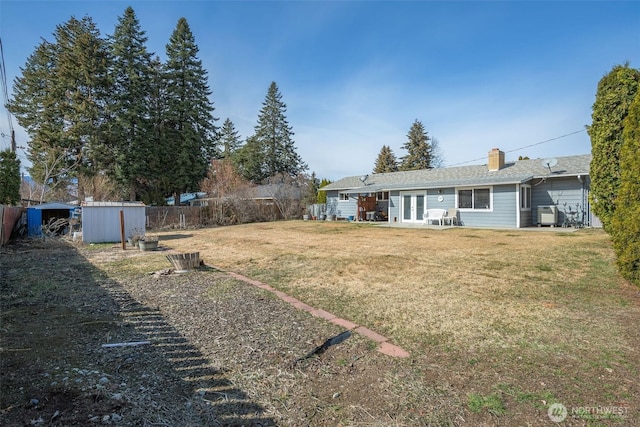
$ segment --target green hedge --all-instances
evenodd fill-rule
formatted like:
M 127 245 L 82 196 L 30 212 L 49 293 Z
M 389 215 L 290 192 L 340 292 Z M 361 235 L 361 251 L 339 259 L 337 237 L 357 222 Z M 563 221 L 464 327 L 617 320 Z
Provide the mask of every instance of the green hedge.
M 620 151 L 620 186 L 615 202 L 615 210 L 612 217 L 610 232 L 616 254 L 616 262 L 622 275 L 636 285 L 640 287 L 640 137 L 640 92 L 638 92 L 629 108 L 629 112 L 624 122 L 623 141 Z

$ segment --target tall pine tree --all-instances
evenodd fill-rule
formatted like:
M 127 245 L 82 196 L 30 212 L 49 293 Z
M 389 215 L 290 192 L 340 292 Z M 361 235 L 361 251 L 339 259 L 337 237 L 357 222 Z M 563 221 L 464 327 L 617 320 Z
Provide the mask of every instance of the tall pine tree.
M 261 182 L 266 179 L 281 174 L 293 177 L 305 172 L 308 168 L 296 151 L 295 144 L 292 138 L 294 134 L 286 118 L 286 105 L 282 100 L 282 96 L 275 82 L 271 82 L 269 88 L 258 117 L 258 122 L 255 128 L 255 134 L 249 138 L 240 156 L 246 164 L 241 169 L 245 177 L 254 182 Z
M 53 81 L 57 72 L 57 46 L 53 43 L 43 40 L 28 58 L 24 67 L 21 68 L 21 75 L 14 80 L 13 89 L 13 97 L 8 104 L 8 109 L 16 117 L 18 122 L 26 131 L 29 137 L 27 157 L 31 165 L 29 171 L 32 178 L 38 183 L 52 185 L 56 182 L 45 182 L 50 180 L 51 163 L 49 159 L 52 152 L 62 146 L 63 126 L 63 121 L 56 106 L 60 101 L 54 96 Z M 54 157 L 61 157 L 58 167 L 55 168 L 54 181 L 66 178 L 64 163 L 66 156 L 64 152 L 59 156 Z
M 20 172 L 20 162 L 16 155 L 16 153 L 9 150 L 2 150 L 0 153 L 0 204 L 10 205 L 18 205 L 21 199 L 20 192 L 21 179 Z
M 429 136 L 422 123 L 416 119 L 412 125 L 407 136 L 408 139 L 401 148 L 407 150 L 407 155 L 402 157 L 399 169 L 405 171 L 411 170 L 428 169 L 432 168 L 432 148 L 429 142 L 431 138 Z
M 146 44 L 147 39 L 132 8 L 128 7 L 119 19 L 111 40 L 111 51 L 112 57 L 111 76 L 113 84 L 111 107 L 109 145 L 111 149 L 105 152 L 106 166 L 112 176 L 123 189 L 130 200 L 136 200 L 142 182 L 154 176 L 154 171 L 149 169 L 154 163 L 148 161 L 157 147 L 151 136 L 153 131 L 151 119 L 151 99 L 153 79 L 151 60 L 152 55 L 147 51 Z
M 240 136 L 231 120 L 228 117 L 224 122 L 220 130 L 220 138 L 221 158 L 230 159 L 238 151 L 242 144 Z
M 180 18 L 166 48 L 167 60 L 165 68 L 167 108 L 165 112 L 165 138 L 172 144 L 171 151 L 173 161 L 166 167 L 175 193 L 198 190 L 201 181 L 206 175 L 209 164 L 212 159 L 220 157 L 216 144 L 216 129 L 213 115 L 214 107 L 209 98 L 211 94 L 207 81 L 207 73 L 197 55 L 199 50 L 194 37 L 185 18 Z
M 30 171 L 35 179 L 42 184 L 53 186 L 74 181 L 81 182 L 78 178 L 90 176 L 98 172 L 97 157 L 99 147 L 103 143 L 109 94 L 111 87 L 108 74 L 109 60 L 107 45 L 90 17 L 84 17 L 81 21 L 73 17 L 65 24 L 57 26 L 54 36 L 55 42 L 43 41 L 28 59 L 21 76 L 17 77 L 14 83 L 14 96 L 8 106 L 20 125 L 26 129 L 30 137 L 28 157 L 32 164 Z M 79 183 L 78 196 L 82 199 L 84 191 Z
M 590 167 L 590 175 L 591 183 L 589 196 L 593 211 L 601 220 L 604 228 L 608 231 L 609 225 L 615 210 L 615 203 L 620 183 L 620 150 L 623 140 L 623 124 L 631 104 L 636 94 L 640 89 L 640 70 L 631 68 L 627 64 L 616 66 L 599 81 L 592 113 L 592 123 L 587 129 L 591 139 L 592 151 L 592 159 Z
M 145 161 L 147 165 L 147 173 L 138 183 L 138 189 L 145 204 L 160 205 L 165 203 L 166 196 L 174 190 L 168 170 L 173 161 L 173 145 L 169 143 L 166 130 L 167 126 L 166 119 L 168 108 L 168 103 L 166 95 L 166 81 L 164 77 L 164 66 L 157 55 L 151 62 L 151 90 L 149 96 L 149 122 L 151 131 L 149 135 L 150 143 L 154 148 L 149 152 Z
M 374 170 L 373 168 L 373 173 L 379 173 L 394 172 L 398 171 L 398 167 L 397 160 L 391 148 L 387 145 L 383 145 L 383 146 L 376 160 Z

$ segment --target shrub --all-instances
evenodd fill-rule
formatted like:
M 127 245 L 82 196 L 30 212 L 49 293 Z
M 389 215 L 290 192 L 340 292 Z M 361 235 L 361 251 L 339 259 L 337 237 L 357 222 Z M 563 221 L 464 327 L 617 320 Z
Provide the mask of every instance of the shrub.
M 640 92 L 637 92 L 624 123 L 623 142 L 620 152 L 620 186 L 611 223 L 611 235 L 616 255 L 616 262 L 622 276 L 640 287 L 640 154 L 640 104 Z

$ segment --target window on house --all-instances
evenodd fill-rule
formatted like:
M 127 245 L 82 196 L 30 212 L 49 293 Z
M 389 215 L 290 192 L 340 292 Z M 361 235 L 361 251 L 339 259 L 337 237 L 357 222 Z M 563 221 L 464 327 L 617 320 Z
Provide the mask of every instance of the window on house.
M 526 186 L 522 185 L 520 189 L 520 206 L 522 210 L 530 210 L 531 208 L 531 188 L 530 186 Z
M 341 201 L 345 201 L 349 200 L 349 194 L 347 193 L 340 193 L 339 196 L 339 200 Z
M 389 199 L 389 192 L 377 192 L 376 195 L 376 200 L 379 201 L 385 201 Z
M 491 192 L 489 188 L 476 188 L 470 189 L 458 190 L 458 208 L 462 209 L 466 209 L 487 210 L 491 209 Z

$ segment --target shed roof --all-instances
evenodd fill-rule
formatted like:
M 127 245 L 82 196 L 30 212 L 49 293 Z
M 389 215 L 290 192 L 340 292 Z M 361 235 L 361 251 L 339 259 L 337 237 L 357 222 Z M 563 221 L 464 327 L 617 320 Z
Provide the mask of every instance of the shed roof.
M 33 206 L 29 207 L 30 209 L 43 210 L 68 210 L 75 209 L 77 206 L 72 205 L 59 202 L 49 202 L 51 203 L 47 203 Z
M 82 203 L 82 207 L 145 207 L 144 202 L 130 201 L 113 202 L 107 201 L 86 201 Z
M 346 177 L 319 189 L 324 191 L 331 190 L 338 190 L 343 193 L 354 193 L 383 191 L 456 187 L 482 185 L 491 185 L 525 183 L 535 178 L 543 178 L 565 176 L 588 175 L 591 161 L 591 154 L 559 157 L 556 165 L 550 170 L 542 165 L 542 159 L 532 159 L 506 163 L 502 169 L 495 171 L 489 171 L 486 165 L 477 165 L 395 172 L 368 175 L 364 185 L 359 176 Z

